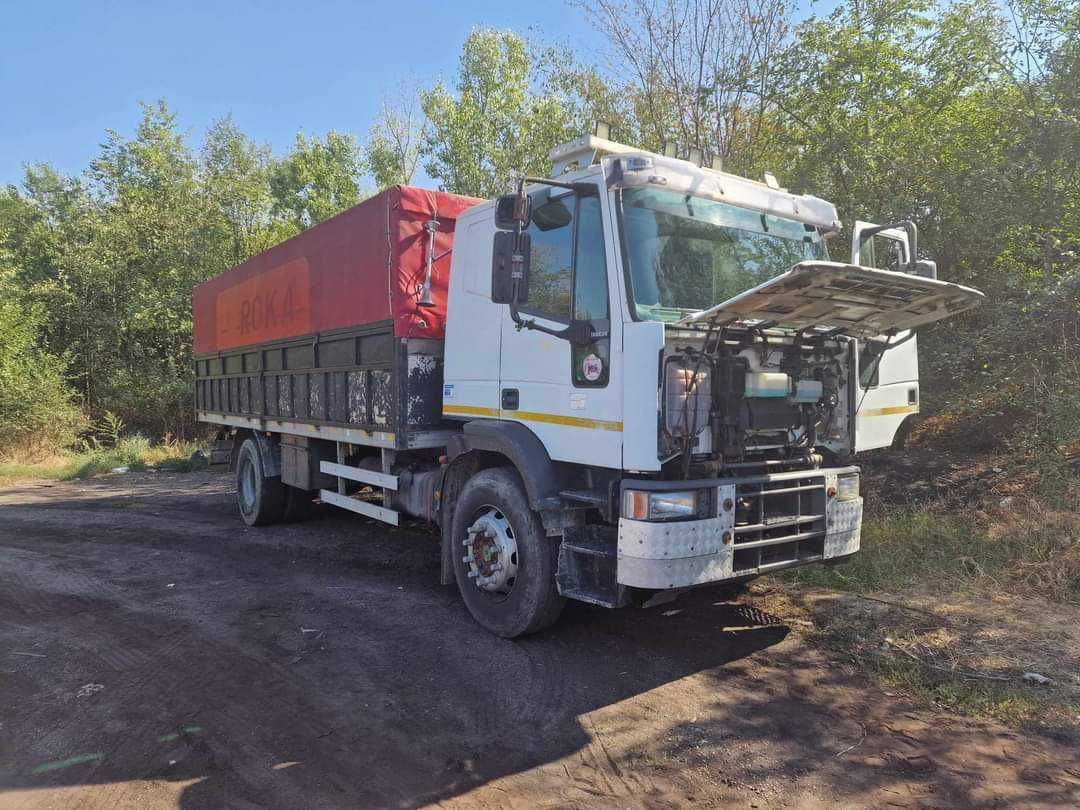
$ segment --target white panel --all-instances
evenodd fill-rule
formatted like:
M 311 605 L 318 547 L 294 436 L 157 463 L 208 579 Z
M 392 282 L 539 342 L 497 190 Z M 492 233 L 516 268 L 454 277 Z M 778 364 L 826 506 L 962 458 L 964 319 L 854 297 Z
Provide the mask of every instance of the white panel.
M 314 425 L 267 418 L 258 418 L 199 411 L 196 416 L 197 421 L 254 429 L 260 431 L 282 433 L 376 447 L 391 448 L 395 447 L 395 434 L 390 432 L 366 431 L 361 429 Z
M 734 510 L 724 511 L 721 505 L 725 499 L 734 498 L 736 489 L 735 485 L 722 485 L 717 492 L 718 516 L 701 520 L 662 522 L 638 521 L 620 518 L 618 526 L 618 543 L 617 580 L 620 584 L 649 588 L 663 588 L 682 587 L 724 579 L 733 576 L 734 537 L 725 545 L 723 535 L 734 530 Z
M 855 453 L 890 446 L 905 419 L 919 412 L 917 337 L 913 337 L 905 342 L 885 351 L 878 364 L 878 385 L 868 389 L 856 388 L 855 442 Z M 915 402 L 910 402 L 913 391 Z M 893 340 L 902 339 L 902 334 Z
M 664 560 L 644 559 L 627 556 L 619 556 L 616 580 L 621 584 L 642 588 L 661 589 L 684 587 L 723 580 L 733 576 L 733 552 L 730 548 L 726 553 L 696 557 Z
M 682 318 L 680 324 L 709 324 L 720 326 L 747 320 L 771 321 L 782 327 L 792 329 L 811 329 L 816 327 L 841 328 L 849 335 L 866 338 L 913 328 L 943 319 L 978 306 L 985 297 L 981 292 L 956 284 L 907 274 L 824 261 L 804 261 L 783 274 L 708 309 Z
M 493 205 L 481 205 L 466 212 L 458 222 L 455 238 L 455 249 L 452 255 L 444 359 L 444 389 L 443 404 L 469 407 L 498 408 L 498 384 L 500 353 L 501 310 L 506 307 L 490 302 L 490 280 L 494 232 Z M 452 418 L 476 418 L 451 414 L 446 414 Z
M 826 510 L 826 533 L 823 556 L 827 559 L 855 553 L 860 547 L 863 500 L 861 497 L 850 501 L 839 501 L 835 498 L 828 499 Z M 828 482 L 828 486 L 835 486 L 835 474 Z
M 659 354 L 664 344 L 664 327 L 662 323 L 650 321 L 624 323 L 623 330 L 623 397 L 624 401 L 623 424 L 623 469 L 638 471 L 655 471 L 661 469 L 658 454 L 658 425 L 659 413 L 658 372 Z
M 319 497 L 323 502 L 393 525 L 399 525 L 399 512 L 323 489 L 319 493 Z
M 382 473 L 327 461 L 320 461 L 320 468 L 321 472 L 383 488 L 394 490 L 398 490 L 398 480 L 397 476 Z

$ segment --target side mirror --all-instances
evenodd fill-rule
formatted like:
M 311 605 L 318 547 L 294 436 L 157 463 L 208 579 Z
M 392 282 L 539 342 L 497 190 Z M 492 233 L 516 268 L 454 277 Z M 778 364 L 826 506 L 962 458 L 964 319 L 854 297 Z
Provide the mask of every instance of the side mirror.
M 914 274 L 929 279 L 937 279 L 937 269 L 936 262 L 931 260 L 918 260 L 915 264 L 915 269 Z
M 514 230 L 519 223 L 523 230 L 528 227 L 531 220 L 532 206 L 530 196 L 522 194 L 511 194 L 498 197 L 496 201 L 495 220 L 496 227 L 501 230 Z
M 531 253 L 531 240 L 529 234 L 523 233 L 519 235 L 510 230 L 499 230 L 494 234 L 492 266 L 491 301 L 500 304 L 522 304 L 527 302 L 529 283 L 529 273 Z M 516 239 L 520 239 L 520 262 L 522 277 L 519 281 L 516 303 L 514 299 L 514 287 L 513 270 Z

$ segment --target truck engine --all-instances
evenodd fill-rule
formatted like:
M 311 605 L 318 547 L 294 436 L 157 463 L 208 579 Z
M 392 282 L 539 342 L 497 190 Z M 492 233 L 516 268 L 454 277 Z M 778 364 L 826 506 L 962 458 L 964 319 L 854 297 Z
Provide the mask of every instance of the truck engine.
M 819 462 L 821 450 L 842 458 L 849 444 L 847 407 L 851 346 L 849 338 L 819 331 L 790 334 L 768 329 L 767 324 L 753 327 L 727 327 L 707 332 L 703 338 L 672 336 L 663 360 L 663 405 L 660 429 L 662 453 L 667 464 L 683 464 L 683 475 L 714 473 L 721 469 L 770 464 Z

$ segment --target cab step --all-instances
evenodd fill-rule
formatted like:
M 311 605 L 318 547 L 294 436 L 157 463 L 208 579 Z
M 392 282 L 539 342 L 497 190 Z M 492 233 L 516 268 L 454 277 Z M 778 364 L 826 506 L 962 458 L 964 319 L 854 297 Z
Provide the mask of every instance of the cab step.
M 627 589 L 616 582 L 617 552 L 617 535 L 614 527 L 604 526 L 567 527 L 560 548 L 557 575 L 557 585 L 562 596 L 600 606 L 614 608 L 624 606 L 629 603 Z

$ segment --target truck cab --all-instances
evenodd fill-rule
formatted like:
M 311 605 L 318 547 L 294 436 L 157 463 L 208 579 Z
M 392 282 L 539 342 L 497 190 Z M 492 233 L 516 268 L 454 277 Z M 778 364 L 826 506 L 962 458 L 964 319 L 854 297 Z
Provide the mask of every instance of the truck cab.
M 798 564 L 841 561 L 859 549 L 862 502 L 853 453 L 890 445 L 904 421 L 919 409 L 915 327 L 976 305 L 980 293 L 935 279 L 931 263 L 918 262 L 913 228 L 859 224 L 854 233 L 853 262 L 832 261 L 828 242 L 841 228 L 834 206 L 816 197 L 789 193 L 771 178 L 758 182 L 589 136 L 553 151 L 554 179 L 523 183 L 520 193 L 479 205 L 461 216 L 450 277 L 442 405 L 444 418 L 522 446 L 507 457 L 534 456 L 546 479 L 544 497 L 531 504 L 559 545 L 555 572 L 559 595 L 610 606 L 634 603 L 658 591 L 716 582 L 735 583 Z M 459 573 L 472 574 L 461 587 L 485 590 L 486 578 L 470 543 L 467 533 Z M 860 255 L 872 263 L 875 247 L 883 260 L 896 254 L 892 270 L 860 266 Z M 515 463 L 517 474 L 528 480 L 529 466 Z

